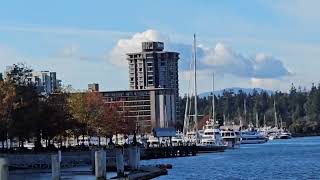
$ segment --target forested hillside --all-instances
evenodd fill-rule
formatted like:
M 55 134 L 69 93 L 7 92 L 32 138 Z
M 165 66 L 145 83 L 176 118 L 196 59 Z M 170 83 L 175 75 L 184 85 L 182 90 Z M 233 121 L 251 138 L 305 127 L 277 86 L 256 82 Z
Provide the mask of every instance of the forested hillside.
M 247 94 L 241 91 L 235 93 L 231 91 L 224 91 L 221 95 L 215 96 L 216 119 L 223 125 L 223 116 L 225 116 L 225 120 L 227 124 L 236 123 L 234 124 L 239 124 L 239 119 L 241 118 L 244 125 L 251 123 L 256 124 L 256 114 L 258 114 L 258 120 L 259 126 L 264 126 L 264 115 L 267 126 L 275 126 L 274 101 L 278 121 L 283 121 L 283 126 L 287 128 L 292 132 L 298 134 L 312 134 L 320 132 L 320 85 L 316 86 L 313 84 L 310 91 L 306 91 L 299 87 L 297 89 L 293 84 L 288 94 L 278 91 L 271 94 L 265 91 L 257 92 L 259 91 L 253 91 L 253 93 Z M 207 118 L 205 115 L 211 115 L 212 111 L 212 96 L 197 99 L 198 101 L 198 108 L 199 114 Z M 186 96 L 180 99 L 180 117 L 183 117 L 186 100 Z M 246 107 L 246 117 L 244 111 L 245 112 L 244 103 Z M 203 119 L 199 117 L 200 122 Z

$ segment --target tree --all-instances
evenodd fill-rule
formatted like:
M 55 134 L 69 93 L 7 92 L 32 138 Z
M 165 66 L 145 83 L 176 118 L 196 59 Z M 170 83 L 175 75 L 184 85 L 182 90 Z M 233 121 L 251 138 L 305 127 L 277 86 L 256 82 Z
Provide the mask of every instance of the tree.
M 35 89 L 34 85 L 29 81 L 31 75 L 32 69 L 21 63 L 17 63 L 19 64 L 14 64 L 8 68 L 4 81 L 14 86 L 10 89 L 14 91 L 15 97 L 12 103 L 15 107 L 10 113 L 10 120 L 8 124 L 9 128 L 8 132 L 9 136 L 14 137 L 18 137 L 19 142 L 20 146 L 23 146 L 23 141 L 34 135 L 34 128 L 39 116 L 38 109 L 39 111 L 39 96 Z
M 82 93 L 78 92 L 79 93 L 72 93 L 69 97 L 68 102 L 69 108 L 69 112 L 74 120 L 76 120 L 78 125 L 77 130 L 74 132 L 78 132 L 80 133 L 75 135 L 78 137 L 80 135 L 82 135 L 82 140 L 83 140 L 82 144 L 84 144 L 84 139 L 87 134 L 88 136 L 89 131 L 90 119 L 90 115 L 88 110 L 86 100 L 86 93 Z
M 61 146 L 62 144 L 62 140 L 66 137 L 71 135 L 73 131 L 76 127 L 76 124 L 71 117 L 69 113 L 68 99 L 69 95 L 68 93 L 61 91 L 57 92 L 59 93 L 51 94 L 47 97 L 41 101 L 40 111 L 40 115 L 41 119 L 37 125 L 37 132 L 41 133 L 42 136 L 46 141 L 47 146 L 50 145 L 51 140 L 54 140 L 55 137 L 58 137 Z M 51 145 L 54 143 L 53 141 Z
M 104 104 L 102 95 L 98 92 L 88 92 L 86 95 L 86 104 L 89 117 L 90 121 L 89 125 L 89 129 L 91 130 L 94 135 L 98 136 L 98 143 L 100 147 L 101 141 L 101 136 L 103 135 L 102 130 L 103 132 L 103 124 L 104 108 Z
M 32 69 L 25 64 L 21 63 L 16 63 L 18 64 L 13 64 L 13 65 L 8 67 L 8 69 L 6 73 L 6 81 L 11 82 L 12 82 L 18 86 L 25 86 L 31 83 L 29 80 L 32 74 Z
M 0 139 L 2 143 L 2 147 L 4 148 L 4 142 L 7 142 L 8 136 L 8 126 L 11 116 L 12 111 L 16 108 L 16 103 L 14 102 L 16 95 L 15 86 L 11 83 L 7 81 L 2 81 L 4 80 L 0 81 Z M 8 148 L 8 143 L 7 146 Z

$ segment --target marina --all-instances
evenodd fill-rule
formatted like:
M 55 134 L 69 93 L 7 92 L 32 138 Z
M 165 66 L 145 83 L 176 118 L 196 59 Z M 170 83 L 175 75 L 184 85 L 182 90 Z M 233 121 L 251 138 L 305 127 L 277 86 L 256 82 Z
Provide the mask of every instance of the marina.
M 258 0 L 248 2 L 238 1 L 97 1 L 12 1 L 2 2 L 0 9 L 0 180 L 157 180 L 320 180 L 320 88 L 319 72 L 320 41 L 319 37 L 320 1 L 287 0 L 266 2 Z
M 320 136 L 308 137 L 286 139 L 280 139 L 261 144 L 242 144 L 240 148 L 234 149 L 228 149 L 223 152 L 209 153 L 201 153 L 191 156 L 178 155 L 169 157 L 159 156 L 155 159 L 144 160 L 140 161 L 141 168 L 146 172 L 150 171 L 151 178 L 153 175 L 161 176 L 154 179 L 169 179 L 173 180 L 184 179 L 230 179 L 285 179 L 293 180 L 296 179 L 317 179 L 320 175 L 319 171 L 320 165 L 318 160 L 320 157 Z M 19 180 L 23 180 L 27 178 L 23 174 L 29 174 L 27 179 L 36 180 L 46 180 L 51 179 L 51 172 L 45 169 L 38 169 L 30 170 L 20 170 L 10 171 L 10 177 Z M 63 167 L 61 174 L 61 179 L 95 179 L 91 174 L 90 166 L 86 165 L 70 168 Z M 107 177 L 115 177 L 117 173 L 109 171 L 112 169 L 107 169 Z M 156 164 L 162 164 L 160 169 L 154 168 Z M 141 176 L 144 173 L 131 176 L 132 178 Z M 161 171 L 161 167 L 169 170 Z
M 167 175 L 155 179 L 160 180 L 169 180 L 192 179 L 197 179 L 202 180 L 213 179 L 222 180 L 226 179 L 243 180 L 249 179 L 253 180 L 264 179 L 292 180 L 305 179 L 318 179 L 320 176 L 319 168 L 320 170 L 320 136 L 316 137 L 311 137 L 295 138 L 283 140 L 276 140 L 261 144 L 243 144 L 239 149 L 233 150 L 231 149 L 221 153 L 200 154 L 196 156 L 181 158 L 158 159 L 154 160 L 142 161 L 143 164 L 156 164 L 161 163 L 168 164 L 172 164 L 173 169 L 169 170 Z

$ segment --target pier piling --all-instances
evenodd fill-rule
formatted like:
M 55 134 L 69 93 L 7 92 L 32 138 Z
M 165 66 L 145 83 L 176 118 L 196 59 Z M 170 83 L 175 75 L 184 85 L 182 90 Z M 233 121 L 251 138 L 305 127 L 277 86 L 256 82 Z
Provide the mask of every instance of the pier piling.
M 52 180 L 60 180 L 60 164 L 59 155 L 53 155 L 51 156 L 52 166 Z
M 118 177 L 123 177 L 124 175 L 124 160 L 123 149 L 117 148 L 116 151 L 116 157 L 117 173 Z
M 140 153 L 140 147 L 136 146 L 132 146 L 134 147 L 130 147 L 128 148 L 129 154 L 129 166 L 131 170 L 137 170 L 139 169 Z
M 106 152 L 103 150 L 99 150 L 101 151 L 96 151 L 95 154 L 95 175 L 97 180 L 105 180 L 106 178 Z
M 8 166 L 8 162 L 6 158 L 0 158 L 0 180 L 7 180 L 9 179 Z
M 90 150 L 91 164 L 91 169 L 93 176 L 95 173 L 95 150 L 93 149 Z

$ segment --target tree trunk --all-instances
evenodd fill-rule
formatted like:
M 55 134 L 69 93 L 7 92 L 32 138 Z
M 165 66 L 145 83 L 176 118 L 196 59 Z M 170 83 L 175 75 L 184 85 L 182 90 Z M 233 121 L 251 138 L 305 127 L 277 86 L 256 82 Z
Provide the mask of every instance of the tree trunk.
M 34 145 L 35 145 L 35 149 L 38 149 L 42 147 L 41 140 L 41 138 L 40 133 L 37 133 L 36 137 L 36 141 Z
M 115 144 L 118 145 L 118 134 L 116 132 L 116 140 Z
M 109 138 L 109 143 L 107 144 L 113 144 L 112 137 L 112 136 L 107 137 Z
M 82 145 L 84 145 L 85 139 L 85 135 L 82 135 Z
M 10 149 L 9 148 L 8 138 L 7 137 L 5 141 L 6 145 L 6 149 Z
M 133 144 L 133 145 L 137 145 L 136 131 L 134 131 Z
M 101 144 L 101 136 L 98 136 L 98 145 L 100 148 Z

